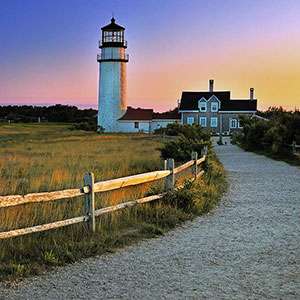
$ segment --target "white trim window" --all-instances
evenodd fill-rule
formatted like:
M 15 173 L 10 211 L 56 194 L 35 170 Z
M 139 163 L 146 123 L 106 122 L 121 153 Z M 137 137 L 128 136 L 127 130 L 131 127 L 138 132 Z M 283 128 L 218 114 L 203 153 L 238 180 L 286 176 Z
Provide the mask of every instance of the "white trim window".
M 194 117 L 190 117 L 192 116 L 188 117 L 187 118 L 187 124 L 189 125 L 193 125 L 195 122 Z
M 240 120 L 238 120 L 238 128 L 243 128 L 243 127 L 240 122 Z
M 207 125 L 207 118 L 205 117 L 200 117 L 199 119 L 199 123 L 201 127 L 206 127 Z
M 211 117 L 210 123 L 210 127 L 212 128 L 216 128 L 218 125 L 218 118 L 216 117 Z
M 237 128 L 238 124 L 238 120 L 233 118 L 230 118 L 229 121 L 229 127 L 232 129 Z
M 211 105 L 211 112 L 218 112 L 218 102 L 212 102 Z
M 198 104 L 200 112 L 206 112 L 207 110 L 207 105 L 206 101 L 199 101 L 199 106 Z

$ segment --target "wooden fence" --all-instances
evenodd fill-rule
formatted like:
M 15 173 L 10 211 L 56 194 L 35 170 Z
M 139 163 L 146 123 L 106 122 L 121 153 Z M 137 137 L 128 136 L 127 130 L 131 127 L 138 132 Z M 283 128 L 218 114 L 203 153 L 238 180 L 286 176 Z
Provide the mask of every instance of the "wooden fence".
M 0 239 L 5 239 L 32 233 L 45 231 L 84 222 L 92 233 L 95 231 L 95 217 L 115 211 L 160 199 L 169 191 L 175 188 L 175 175 L 193 166 L 193 180 L 202 175 L 205 171 L 198 172 L 198 166 L 206 160 L 207 150 L 207 146 L 203 150 L 202 157 L 198 159 L 198 154 L 193 151 L 191 160 L 175 168 L 174 163 L 174 159 L 169 159 L 165 160 L 164 170 L 149 172 L 141 174 L 103 181 L 95 182 L 94 173 L 88 173 L 84 175 L 84 185 L 82 188 L 70 189 L 59 191 L 36 193 L 24 195 L 18 195 L 0 196 L 0 208 L 15 206 L 27 203 L 52 201 L 80 196 L 84 196 L 84 216 L 81 216 L 45 224 L 3 232 L 0 232 Z M 112 206 L 95 210 L 95 193 L 110 191 L 130 186 L 156 181 L 165 177 L 165 192 Z

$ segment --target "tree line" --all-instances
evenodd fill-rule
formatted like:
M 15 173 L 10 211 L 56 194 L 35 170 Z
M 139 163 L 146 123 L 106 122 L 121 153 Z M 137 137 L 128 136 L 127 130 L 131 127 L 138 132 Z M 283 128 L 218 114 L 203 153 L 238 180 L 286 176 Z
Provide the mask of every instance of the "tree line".
M 97 110 L 93 109 L 80 109 L 75 106 L 57 104 L 50 106 L 36 106 L 26 105 L 18 106 L 16 105 L 0 106 L 0 121 L 21 122 L 59 122 L 74 123 L 89 122 L 96 120 Z

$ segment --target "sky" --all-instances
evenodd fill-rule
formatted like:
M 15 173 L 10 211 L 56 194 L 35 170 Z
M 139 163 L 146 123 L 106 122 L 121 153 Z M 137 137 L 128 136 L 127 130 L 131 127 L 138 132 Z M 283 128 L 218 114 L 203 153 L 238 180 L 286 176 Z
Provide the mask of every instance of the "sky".
M 160 111 L 174 108 L 183 90 L 208 90 L 208 79 L 215 79 L 215 90 L 230 90 L 232 97 L 238 99 L 249 98 L 249 88 L 254 86 L 259 109 L 267 109 L 270 105 L 282 106 L 288 109 L 300 108 L 300 0 L 139 0 L 0 0 L 0 104 L 70 104 L 82 107 L 97 107 L 98 73 L 99 66 L 96 59 L 101 27 L 109 23 L 113 13 L 117 22 L 126 28 L 125 32 L 130 59 L 127 65 L 127 105 L 138 107 L 151 108 Z

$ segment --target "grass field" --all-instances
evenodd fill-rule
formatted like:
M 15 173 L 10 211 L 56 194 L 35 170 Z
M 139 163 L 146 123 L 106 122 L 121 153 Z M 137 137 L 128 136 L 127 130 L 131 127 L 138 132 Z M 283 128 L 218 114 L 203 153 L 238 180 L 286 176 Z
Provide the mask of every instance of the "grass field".
M 163 164 L 159 149 L 163 141 L 157 136 L 126 134 L 105 135 L 69 130 L 69 125 L 59 124 L 14 124 L 10 125 L 0 125 L 0 195 L 23 194 L 34 192 L 49 191 L 82 186 L 84 172 L 94 172 L 96 181 L 161 169 Z M 82 224 L 75 225 L 57 230 L 0 241 L 0 279 L 20 277 L 41 272 L 52 266 L 75 261 L 79 258 L 104 253 L 142 238 L 160 234 L 195 215 L 193 211 L 186 211 L 167 201 L 159 201 L 153 204 L 148 204 L 118 212 L 97 219 L 96 234 L 90 235 Z M 71 199 L 44 203 L 29 204 L 0 209 L 0 232 L 64 219 L 82 215 L 83 209 L 83 196 Z M 193 193 L 188 197 L 198 196 L 198 210 L 196 214 L 205 212 L 215 205 L 225 187 L 223 169 L 212 155 L 211 165 L 208 169 L 207 176 L 191 189 Z M 95 209 L 139 198 L 148 193 L 160 191 L 163 187 L 162 181 L 155 184 L 146 184 L 96 195 Z M 196 189 L 202 189 L 197 195 Z M 187 195 L 182 193 L 183 199 Z
M 157 149 L 160 145 L 160 140 L 141 135 L 98 135 L 94 133 L 68 130 L 68 125 L 32 125 L 16 124 L 8 126 L 0 126 L 0 194 L 24 194 L 30 192 L 48 191 L 79 186 L 82 184 L 83 174 L 88 171 L 94 172 L 97 181 L 162 168 L 162 163 Z

